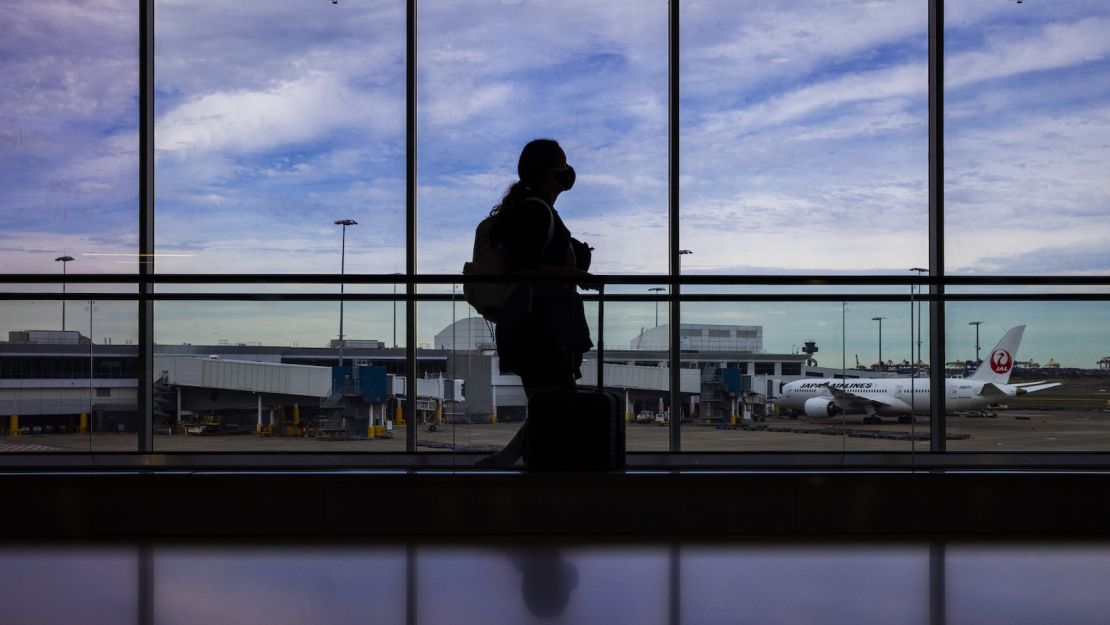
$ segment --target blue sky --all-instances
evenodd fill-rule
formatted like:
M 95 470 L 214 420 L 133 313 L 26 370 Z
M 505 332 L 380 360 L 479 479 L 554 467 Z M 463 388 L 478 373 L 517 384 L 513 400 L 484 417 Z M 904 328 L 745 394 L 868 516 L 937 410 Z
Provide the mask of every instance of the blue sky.
M 693 250 L 683 268 L 694 273 L 898 273 L 927 263 L 927 3 L 922 0 L 825 0 L 734 3 L 690 0 L 682 4 L 681 246 Z M 348 231 L 347 271 L 384 274 L 404 269 L 404 3 L 398 0 L 293 1 L 230 5 L 212 0 L 160 0 L 157 5 L 156 235 L 159 272 L 334 272 L 339 264 L 338 217 L 361 223 Z M 597 247 L 595 270 L 616 273 L 665 273 L 667 236 L 666 1 L 440 0 L 423 4 L 419 26 L 419 270 L 456 273 L 469 253 L 473 227 L 513 180 L 518 148 L 531 137 L 548 136 L 561 140 L 580 179 L 557 205 L 573 232 Z M 1008 2 L 951 3 L 947 10 L 946 94 L 947 266 L 953 273 L 1104 274 L 1110 269 L 1110 184 L 1110 7 L 1094 0 Z M 81 3 L 21 0 L 0 6 L 0 110 L 10 122 L 0 127 L 0 247 L 5 271 L 54 273 L 58 254 L 74 255 L 73 273 L 132 271 L 136 247 L 137 31 L 134 3 L 100 0 Z M 167 316 L 166 338 L 201 340 Z M 365 334 L 381 338 L 389 329 L 375 313 L 363 325 Z M 644 320 L 629 318 L 612 335 L 628 341 Z M 260 340 L 285 343 L 289 324 L 278 324 Z M 451 319 L 439 308 L 427 318 L 427 335 Z M 798 311 L 797 332 L 824 321 Z M 1105 317 L 1088 321 L 1092 333 L 1105 325 Z M 308 307 L 288 318 L 312 317 Z M 1089 360 L 1076 343 L 1075 360 Z

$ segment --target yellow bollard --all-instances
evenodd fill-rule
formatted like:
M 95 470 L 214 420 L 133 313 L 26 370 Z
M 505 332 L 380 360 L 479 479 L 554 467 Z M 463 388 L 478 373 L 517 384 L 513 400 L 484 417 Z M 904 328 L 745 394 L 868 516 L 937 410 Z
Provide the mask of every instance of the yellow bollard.
M 295 436 L 299 434 L 300 426 L 300 415 L 299 404 L 294 403 L 292 414 L 292 423 L 286 426 L 286 436 Z
M 382 425 L 374 425 L 373 428 L 375 436 L 380 437 L 384 437 L 386 433 L 386 426 Z
M 630 422 L 634 421 L 634 414 L 631 412 L 626 412 L 625 419 L 626 422 Z
M 490 422 L 491 424 L 495 424 L 498 422 L 496 412 L 491 412 Z
M 730 417 L 730 425 L 737 425 L 738 418 L 736 414 L 734 412 Z
M 82 412 L 80 414 L 80 418 L 78 430 L 79 433 L 88 433 L 88 413 Z
M 375 438 L 376 431 L 376 427 L 372 422 L 368 425 L 367 434 L 367 440 L 371 440 Z
M 404 416 L 400 402 L 396 402 L 395 407 L 395 423 L 400 426 L 404 426 L 405 424 Z
M 11 436 L 20 436 L 19 419 L 18 414 L 13 413 L 10 417 L 10 421 L 8 434 Z
M 437 401 L 436 404 L 435 420 L 436 424 L 441 425 L 445 422 L 443 421 L 442 406 L 442 401 Z

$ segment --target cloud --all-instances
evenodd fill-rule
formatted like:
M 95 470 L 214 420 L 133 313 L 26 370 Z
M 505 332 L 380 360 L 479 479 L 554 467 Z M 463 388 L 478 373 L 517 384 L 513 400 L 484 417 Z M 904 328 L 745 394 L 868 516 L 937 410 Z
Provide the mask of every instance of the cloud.
M 354 127 L 373 131 L 376 120 L 385 119 L 382 130 L 396 130 L 403 113 L 402 103 L 393 98 L 353 90 L 339 77 L 329 73 L 311 73 L 298 79 L 280 83 L 262 91 L 220 92 L 202 95 L 175 108 L 161 117 L 157 125 L 158 149 L 165 153 L 179 155 L 183 158 L 202 156 L 204 152 L 217 151 L 235 154 L 277 149 L 292 144 L 320 140 L 339 130 Z
M 348 262 L 359 271 L 393 271 L 404 252 L 404 15 L 402 2 L 311 4 L 291 0 L 260 5 L 164 1 L 158 7 L 157 243 L 160 251 L 189 251 L 193 257 L 159 261 L 162 271 L 328 271 L 338 252 L 333 219 L 354 216 Z M 919 2 L 764 2 L 740 12 L 707 2 L 682 3 L 682 245 L 696 250 L 685 266 L 700 271 L 811 269 L 862 272 L 922 263 L 927 218 L 926 10 Z M 559 138 L 579 172 L 579 185 L 558 202 L 570 228 L 596 245 L 599 270 L 665 272 L 667 229 L 666 2 L 479 3 L 443 0 L 421 11 L 419 50 L 419 255 L 423 271 L 455 271 L 469 253 L 473 227 L 513 179 L 518 147 L 536 135 Z M 978 241 L 999 232 L 1026 250 L 1062 245 L 1069 237 L 1096 244 L 1104 234 L 1096 222 L 1109 211 L 1103 184 L 1107 142 L 1105 10 L 1089 4 L 1054 9 L 1051 17 L 1013 7 L 959 6 L 948 10 L 948 214 L 951 267 L 991 266 Z M 41 268 L 55 245 L 130 247 L 137 221 L 134 6 L 117 2 L 81 5 L 47 2 L 21 5 L 0 48 L 5 84 L 0 109 L 19 121 L 0 130 L 0 202 L 15 266 Z M 41 222 L 58 223 L 66 238 L 44 233 Z
M 1034 72 L 1071 67 L 1102 58 L 1110 52 L 1110 43 L 1104 35 L 1110 30 L 1110 17 L 1098 16 L 1065 23 L 1048 23 L 1038 30 L 1030 32 L 1026 29 L 1018 29 L 988 38 L 986 45 L 973 50 L 962 51 L 946 59 L 945 70 L 946 89 L 955 89 L 979 82 Z
M 1063 246 L 1015 249 L 1009 246 L 1002 248 L 1012 253 L 978 257 L 971 265 L 957 268 L 957 273 L 995 275 L 999 274 L 1020 275 L 1105 275 L 1110 272 L 1110 257 L 1105 250 L 1099 247 L 1100 240 L 1087 239 Z M 989 249 L 983 249 L 983 253 L 989 253 Z

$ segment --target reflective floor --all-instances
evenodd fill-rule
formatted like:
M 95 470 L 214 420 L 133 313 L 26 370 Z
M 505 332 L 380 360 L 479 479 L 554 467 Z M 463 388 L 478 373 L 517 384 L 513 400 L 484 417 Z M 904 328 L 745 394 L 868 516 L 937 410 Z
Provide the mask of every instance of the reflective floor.
M 0 623 L 70 624 L 329 623 L 511 624 L 522 623 L 628 624 L 723 623 L 784 624 L 820 623 L 977 624 L 1107 623 L 1110 619 L 1110 543 L 907 542 L 704 543 L 664 544 L 535 543 L 373 545 L 329 543 L 325 545 L 255 544 L 76 545 L 0 544 Z

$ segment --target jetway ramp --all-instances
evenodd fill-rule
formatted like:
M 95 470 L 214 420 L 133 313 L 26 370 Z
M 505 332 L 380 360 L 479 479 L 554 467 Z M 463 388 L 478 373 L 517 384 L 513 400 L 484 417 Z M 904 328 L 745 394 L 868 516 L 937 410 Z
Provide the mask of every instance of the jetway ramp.
M 670 377 L 670 369 L 663 367 L 651 367 L 624 365 L 604 364 L 604 382 L 606 387 L 636 390 L 663 391 L 669 389 Z M 701 375 L 698 369 L 682 369 L 680 373 L 680 392 L 696 394 L 701 392 Z M 582 378 L 578 380 L 578 386 L 585 387 L 596 385 L 597 375 L 597 361 L 586 360 L 581 366 Z
M 159 356 L 155 355 L 155 377 L 164 377 L 166 384 L 180 386 L 323 398 L 331 394 L 331 367 L 229 360 L 187 356 Z

